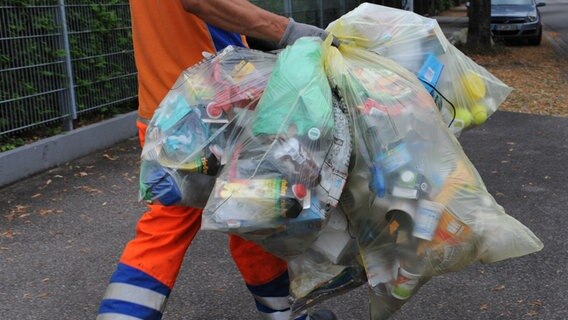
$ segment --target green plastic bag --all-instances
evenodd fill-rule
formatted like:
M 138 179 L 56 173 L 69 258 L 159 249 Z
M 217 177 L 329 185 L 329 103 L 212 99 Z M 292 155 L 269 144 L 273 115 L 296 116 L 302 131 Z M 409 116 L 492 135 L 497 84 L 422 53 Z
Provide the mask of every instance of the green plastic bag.
M 322 66 L 321 43 L 310 38 L 301 38 L 294 45 L 289 47 L 280 54 L 264 93 L 256 109 L 256 113 L 252 128 L 254 135 L 268 134 L 268 135 L 290 134 L 305 135 L 310 131 L 323 132 L 329 131 L 333 126 L 333 118 L 331 102 L 331 90 Z

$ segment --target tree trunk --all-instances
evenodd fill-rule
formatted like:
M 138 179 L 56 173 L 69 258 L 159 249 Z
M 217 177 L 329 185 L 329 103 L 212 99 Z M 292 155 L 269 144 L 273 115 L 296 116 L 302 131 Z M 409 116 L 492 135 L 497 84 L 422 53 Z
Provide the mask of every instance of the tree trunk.
M 469 17 L 467 41 L 467 47 L 474 49 L 482 49 L 491 47 L 490 13 L 491 11 L 491 0 L 470 0 L 470 6 L 468 12 Z

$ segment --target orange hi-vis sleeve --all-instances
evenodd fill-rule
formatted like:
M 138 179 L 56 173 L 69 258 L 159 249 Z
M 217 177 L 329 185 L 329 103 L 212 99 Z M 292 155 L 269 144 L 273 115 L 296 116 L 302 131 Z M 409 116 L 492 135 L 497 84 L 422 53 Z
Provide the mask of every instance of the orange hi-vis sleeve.
M 211 25 L 207 24 L 196 16 L 185 11 L 179 0 L 130 0 L 132 19 L 132 33 L 136 66 L 138 71 L 138 80 L 139 116 L 144 119 L 150 120 L 153 114 L 182 71 L 192 66 L 202 60 L 204 51 L 212 53 L 222 49 L 228 45 L 247 46 L 244 36 L 223 30 Z
M 130 4 L 132 19 L 132 32 L 135 60 L 138 73 L 138 80 L 139 116 L 146 119 L 150 119 L 158 105 L 165 96 L 181 72 L 203 59 L 202 51 L 215 52 L 215 48 L 206 24 L 194 15 L 184 11 L 181 2 L 177 0 L 131 0 Z

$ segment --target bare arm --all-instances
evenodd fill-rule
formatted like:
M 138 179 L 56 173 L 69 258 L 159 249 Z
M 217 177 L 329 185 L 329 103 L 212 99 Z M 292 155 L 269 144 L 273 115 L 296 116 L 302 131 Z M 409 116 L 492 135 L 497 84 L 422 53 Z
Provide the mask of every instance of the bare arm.
M 246 0 L 181 0 L 185 10 L 194 14 L 206 22 L 228 31 L 239 33 L 247 36 L 270 41 L 278 42 L 282 37 L 289 22 L 288 18 L 275 14 L 258 7 Z

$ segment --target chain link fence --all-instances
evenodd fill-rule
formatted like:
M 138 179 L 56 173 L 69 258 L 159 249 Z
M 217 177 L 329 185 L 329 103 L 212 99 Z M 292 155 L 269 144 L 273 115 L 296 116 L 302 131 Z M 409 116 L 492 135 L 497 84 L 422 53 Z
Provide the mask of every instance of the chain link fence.
M 131 38 L 131 24 L 128 0 L 87 1 L 83 0 L 0 0 L 0 137 L 16 135 L 26 130 L 61 124 L 64 130 L 73 130 L 73 121 L 84 115 L 98 111 L 111 110 L 117 106 L 136 102 L 136 73 Z M 323 27 L 363 2 L 356 0 L 254 0 L 252 2 L 270 11 L 292 17 L 298 21 Z M 400 7 L 403 0 L 383 0 L 369 2 L 396 7 Z

